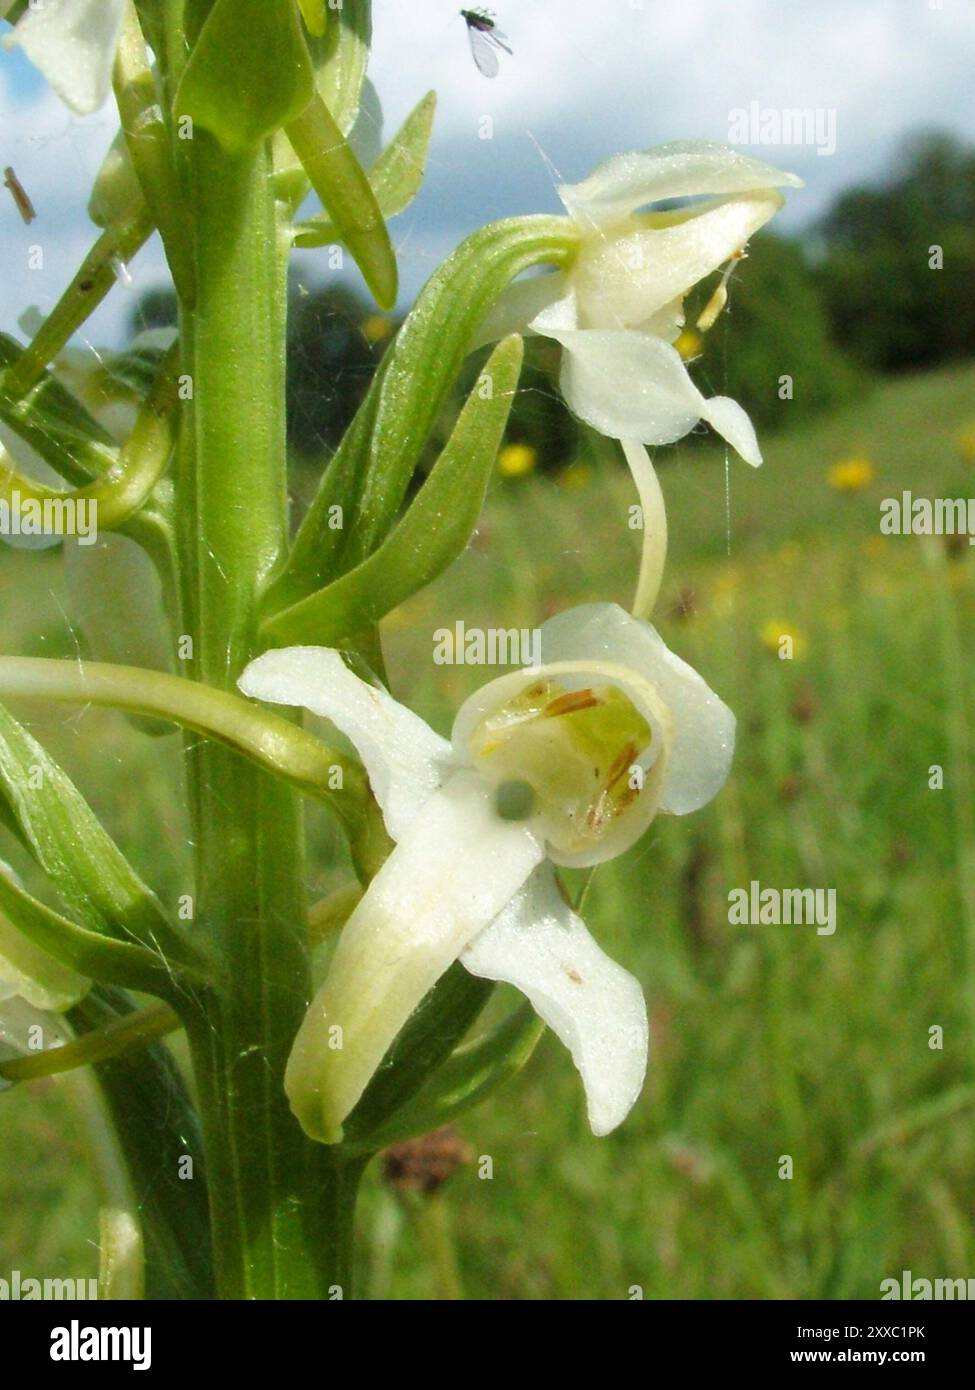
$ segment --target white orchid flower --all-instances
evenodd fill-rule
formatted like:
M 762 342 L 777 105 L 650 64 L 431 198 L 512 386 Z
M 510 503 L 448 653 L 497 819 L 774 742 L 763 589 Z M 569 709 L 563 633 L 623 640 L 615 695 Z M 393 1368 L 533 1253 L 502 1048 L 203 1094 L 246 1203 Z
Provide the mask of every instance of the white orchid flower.
M 669 650 L 654 629 L 611 603 L 573 609 L 547 622 L 541 630 L 542 665 L 501 676 L 481 688 L 460 708 L 449 743 L 386 692 L 360 681 L 331 648 L 297 647 L 267 652 L 245 670 L 239 687 L 255 699 L 306 709 L 330 720 L 355 743 L 392 837 L 398 843 L 342 931 L 327 978 L 300 1028 L 287 1068 L 285 1089 L 305 1131 L 324 1142 L 338 1142 L 346 1119 L 408 1017 L 451 963 L 458 958 L 475 975 L 515 984 L 568 1047 L 584 1082 L 592 1130 L 604 1135 L 621 1122 L 640 1093 L 646 1066 L 649 1024 L 638 981 L 605 955 L 560 894 L 553 865 L 594 866 L 623 852 L 643 834 L 658 810 L 684 815 L 713 798 L 729 771 L 734 741 L 734 716 L 694 671 Z
M 683 299 L 698 282 L 740 254 L 749 239 L 784 203 L 778 187 L 800 187 L 802 180 L 731 148 L 711 142 L 680 142 L 611 158 L 579 184 L 559 186 L 559 196 L 578 229 L 582 247 L 569 269 L 515 283 L 493 311 L 479 336 L 488 342 L 510 331 L 531 331 L 557 340 L 563 347 L 561 390 L 572 411 L 604 436 L 658 446 L 678 441 L 703 418 L 752 466 L 762 463 L 755 432 L 745 411 L 729 397 L 703 397 L 673 345 L 684 323 Z M 665 199 L 704 199 L 669 211 L 640 211 Z
M 19 46 L 42 73 L 59 96 L 76 114 L 91 114 L 102 105 L 111 90 L 113 67 L 123 27 L 127 0 L 43 0 L 40 4 L 30 6 L 4 41 L 7 46 Z

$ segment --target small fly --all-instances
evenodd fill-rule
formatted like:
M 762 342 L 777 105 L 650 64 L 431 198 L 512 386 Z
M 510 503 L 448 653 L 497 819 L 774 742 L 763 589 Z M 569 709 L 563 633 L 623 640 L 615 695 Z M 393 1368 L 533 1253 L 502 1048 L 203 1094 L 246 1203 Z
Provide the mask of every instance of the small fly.
M 462 9 L 460 13 L 466 24 L 471 50 L 476 66 L 484 77 L 493 78 L 498 75 L 500 68 L 498 50 L 502 50 L 510 55 L 514 54 L 505 35 L 498 30 L 495 19 L 489 12 L 478 9 Z
M 11 166 L 4 169 L 4 183 L 11 193 L 23 221 L 28 225 L 36 218 L 36 212 L 30 199 Z

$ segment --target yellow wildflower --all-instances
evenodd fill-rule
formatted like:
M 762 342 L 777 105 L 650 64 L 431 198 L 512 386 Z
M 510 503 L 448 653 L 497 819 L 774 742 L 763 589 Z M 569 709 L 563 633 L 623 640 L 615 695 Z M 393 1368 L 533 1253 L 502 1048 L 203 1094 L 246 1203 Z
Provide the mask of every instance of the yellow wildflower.
M 804 634 L 792 625 L 776 620 L 770 620 L 763 625 L 760 635 L 763 646 L 772 654 L 783 660 L 801 659 L 807 649 L 807 642 Z
M 861 455 L 853 455 L 832 465 L 828 470 L 827 479 L 830 487 L 841 492 L 851 493 L 861 491 L 870 485 L 875 476 L 875 468 L 870 459 Z
M 575 462 L 563 470 L 559 476 L 558 481 L 560 486 L 571 491 L 583 490 L 590 482 L 592 474 L 592 469 L 586 462 Z
M 498 458 L 498 467 L 501 474 L 506 477 L 518 477 L 527 475 L 535 469 L 538 461 L 537 451 L 530 445 L 522 443 L 512 443 L 504 446 L 500 451 Z
M 368 315 L 361 323 L 360 327 L 363 335 L 369 343 L 375 345 L 389 337 L 393 329 L 392 321 L 382 315 Z
M 969 464 L 975 465 L 975 422 L 969 422 L 959 433 L 957 439 L 959 451 L 964 461 Z

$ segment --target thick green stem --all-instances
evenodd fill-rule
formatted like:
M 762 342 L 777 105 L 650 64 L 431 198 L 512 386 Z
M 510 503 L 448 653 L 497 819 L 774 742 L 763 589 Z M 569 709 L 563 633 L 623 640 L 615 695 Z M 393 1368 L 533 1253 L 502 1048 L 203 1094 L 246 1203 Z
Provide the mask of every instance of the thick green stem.
M 283 1087 L 284 1066 L 311 992 L 304 892 L 301 807 L 296 791 L 223 748 L 206 743 L 187 746 L 196 858 L 196 922 L 226 967 L 227 985 L 201 997 L 186 1013 L 204 1128 L 218 1293 L 225 1298 L 327 1298 L 349 1281 L 347 1252 L 356 1170 L 307 1140 L 289 1110 Z M 176 484 L 177 534 L 182 576 L 184 675 L 228 691 L 256 651 L 258 599 L 265 578 L 282 557 L 287 541 L 284 372 L 287 235 L 277 216 L 267 149 L 232 158 L 206 132 L 197 132 L 187 156 L 187 203 L 193 210 L 195 304 L 183 307 L 181 327 L 185 371 L 193 378 L 193 400 L 183 416 Z

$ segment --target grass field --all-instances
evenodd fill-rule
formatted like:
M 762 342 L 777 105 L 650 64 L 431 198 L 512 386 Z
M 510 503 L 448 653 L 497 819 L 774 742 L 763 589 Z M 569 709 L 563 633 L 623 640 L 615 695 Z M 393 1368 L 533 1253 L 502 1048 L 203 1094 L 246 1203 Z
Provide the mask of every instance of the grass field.
M 625 1298 L 634 1285 L 648 1298 L 877 1298 L 884 1277 L 966 1277 L 975 1271 L 975 777 L 972 736 L 975 553 L 931 539 L 879 535 L 879 500 L 908 488 L 921 496 L 974 495 L 975 367 L 886 383 L 852 409 L 766 444 L 766 465 L 755 473 L 714 446 L 686 442 L 659 458 L 673 541 L 658 623 L 667 639 L 734 708 L 740 725 L 733 777 L 713 806 L 688 819 L 659 818 L 644 843 L 595 875 L 585 914 L 603 943 L 645 983 L 654 1042 L 648 1086 L 630 1120 L 608 1140 L 590 1137 L 575 1071 L 555 1039 L 546 1038 L 520 1079 L 459 1125 L 472 1154 L 493 1159 L 489 1181 L 472 1157 L 435 1199 L 405 1205 L 372 1172 L 359 1218 L 364 1292 L 376 1297 Z M 462 617 L 470 625 L 529 625 L 571 602 L 627 598 L 636 572 L 637 539 L 625 528 L 631 488 L 623 471 L 593 456 L 559 477 L 498 481 L 476 542 L 450 573 L 388 623 L 388 658 L 394 689 L 441 726 L 484 672 L 430 665 L 431 632 Z M 84 1168 L 84 1129 L 55 1085 L 8 1093 L 0 1106 L 0 1271 L 94 1272 L 96 1198 Z M 153 882 L 165 891 L 182 861 L 176 744 L 137 736 L 112 715 L 32 719 Z M 71 652 L 56 559 L 0 555 L 5 651 Z M 729 926 L 728 892 L 755 879 L 764 886 L 836 888 L 837 932 L 821 937 L 812 926 Z M 875 476 L 862 490 L 843 494 L 828 485 L 828 468 L 853 454 L 870 460 Z M 779 634 L 793 635 L 794 659 L 777 658 Z M 930 789 L 931 766 L 943 767 L 944 789 Z

